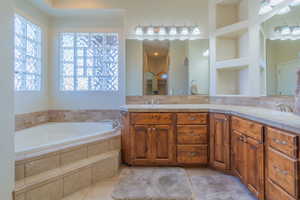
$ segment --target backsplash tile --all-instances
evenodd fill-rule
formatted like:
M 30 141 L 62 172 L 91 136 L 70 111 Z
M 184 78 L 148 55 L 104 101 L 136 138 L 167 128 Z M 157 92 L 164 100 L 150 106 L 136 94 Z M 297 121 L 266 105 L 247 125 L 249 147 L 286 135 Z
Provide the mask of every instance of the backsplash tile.
M 41 112 L 36 112 L 21 114 L 19 114 L 15 116 L 15 129 L 16 131 L 21 130 L 23 129 L 32 127 L 40 124 L 47 123 L 49 120 L 48 111 L 39 111 Z
M 15 116 L 15 131 L 17 131 L 28 128 L 45 123 L 50 122 L 99 122 L 105 120 L 119 120 L 120 116 L 120 111 L 118 110 L 47 110 L 49 111 L 33 112 L 34 113 L 19 114 Z

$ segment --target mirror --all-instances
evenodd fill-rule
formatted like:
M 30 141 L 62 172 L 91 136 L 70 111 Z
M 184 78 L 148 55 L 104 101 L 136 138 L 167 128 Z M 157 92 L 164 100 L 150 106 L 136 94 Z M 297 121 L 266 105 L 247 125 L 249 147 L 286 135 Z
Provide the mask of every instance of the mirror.
M 147 40 L 142 41 L 138 40 L 126 39 L 126 90 L 127 96 L 161 95 L 208 95 L 209 91 L 209 43 L 208 39 L 190 40 L 183 41 L 179 40 L 162 40 L 164 41 L 155 40 L 151 41 Z
M 297 77 L 296 76 L 296 72 L 300 67 L 300 28 L 295 28 L 300 26 L 300 6 L 295 7 L 291 7 L 291 9 L 288 13 L 281 15 L 278 14 L 269 19 L 261 25 L 261 32 L 263 36 L 261 36 L 261 50 L 262 60 L 265 64 L 266 72 L 266 94 L 269 96 L 276 96 L 280 95 L 289 96 L 293 96 L 295 93 Z

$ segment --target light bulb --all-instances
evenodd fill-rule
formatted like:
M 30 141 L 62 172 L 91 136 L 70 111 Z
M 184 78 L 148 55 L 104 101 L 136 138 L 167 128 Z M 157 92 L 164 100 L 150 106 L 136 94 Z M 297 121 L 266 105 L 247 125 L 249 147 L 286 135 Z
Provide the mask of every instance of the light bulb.
M 270 0 L 270 4 L 271 6 L 275 6 L 283 2 L 285 0 Z
M 208 57 L 209 55 L 209 50 L 207 48 L 207 50 L 203 52 L 203 55 L 204 57 Z
M 292 35 L 300 35 L 300 26 L 296 26 L 292 28 Z
M 148 35 L 153 35 L 154 33 L 154 29 L 151 25 L 151 27 L 148 27 L 147 32 Z
M 187 27 L 183 27 L 181 31 L 181 34 L 184 35 L 188 35 L 189 33 L 189 29 Z
M 139 26 L 137 27 L 136 28 L 135 32 L 136 34 L 137 35 L 143 35 L 143 28 Z
M 166 28 L 164 27 L 160 27 L 159 30 L 159 35 L 166 35 Z
M 172 35 L 176 35 L 177 33 L 177 28 L 175 27 L 171 27 L 170 30 L 169 34 Z
M 279 15 L 283 15 L 286 14 L 291 11 L 291 10 L 290 6 L 287 6 L 285 7 L 280 10 L 279 10 L 277 14 Z
M 300 5 L 300 0 L 294 0 L 293 3 L 292 1 L 290 5 L 292 6 L 296 6 Z
M 263 3 L 265 4 L 262 4 L 259 11 L 259 15 L 263 15 L 271 11 L 272 11 L 273 8 L 267 3 Z
M 289 35 L 291 32 L 291 30 L 289 26 L 285 26 L 281 28 L 281 34 L 284 35 Z
M 200 27 L 194 27 L 192 31 L 192 34 L 195 35 L 199 35 L 201 32 L 199 28 Z

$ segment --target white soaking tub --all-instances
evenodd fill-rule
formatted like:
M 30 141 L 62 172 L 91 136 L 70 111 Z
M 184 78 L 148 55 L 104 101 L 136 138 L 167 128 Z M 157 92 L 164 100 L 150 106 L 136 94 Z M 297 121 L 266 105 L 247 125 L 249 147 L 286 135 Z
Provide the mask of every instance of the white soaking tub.
M 113 121 L 107 121 L 103 122 L 70 122 L 48 123 L 29 128 L 19 131 L 15 132 L 15 150 L 17 158 L 32 154 L 42 154 L 46 152 L 50 152 L 65 148 L 71 146 L 73 146 L 91 142 L 117 134 L 118 126 L 117 127 Z

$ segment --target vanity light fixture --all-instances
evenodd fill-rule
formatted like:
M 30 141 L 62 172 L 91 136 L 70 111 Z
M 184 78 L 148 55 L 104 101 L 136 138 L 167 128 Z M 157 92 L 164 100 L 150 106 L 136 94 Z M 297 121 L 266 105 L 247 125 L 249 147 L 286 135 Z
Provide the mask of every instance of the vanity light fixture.
M 164 27 L 160 27 L 159 30 L 159 35 L 166 35 L 167 31 L 166 33 L 166 28 Z
M 269 2 L 270 1 L 264 0 L 261 2 L 260 10 L 259 11 L 259 15 L 263 15 L 271 11 L 272 11 L 273 8 L 272 7 Z
M 300 5 L 300 0 L 295 0 L 289 5 L 293 6 L 297 6 Z
M 154 35 L 154 27 L 151 26 L 147 28 L 147 34 L 150 35 Z
M 285 27 L 281 27 L 281 34 L 283 35 L 287 35 L 291 34 L 291 28 L 288 26 L 283 26 Z
M 143 28 L 139 26 L 137 28 L 136 26 L 135 34 L 141 36 L 139 35 L 143 35 Z
M 292 35 L 300 35 L 300 26 L 296 26 L 292 28 Z
M 171 35 L 176 35 L 177 33 L 177 28 L 175 27 L 171 27 L 169 33 Z
M 208 49 L 204 51 L 203 54 L 204 57 L 208 57 L 209 55 L 209 49 Z
M 181 34 L 184 35 L 188 35 L 189 33 L 189 29 L 187 27 L 183 27 L 181 31 Z
M 283 2 L 285 0 L 270 0 L 269 2 L 271 6 L 276 6 Z
M 135 28 L 135 38 L 141 40 L 191 40 L 200 39 L 201 33 L 200 28 L 197 26 L 139 26 Z
M 283 15 L 286 14 L 291 11 L 291 10 L 290 6 L 287 6 L 285 7 L 280 10 L 279 10 L 277 14 L 279 15 Z
M 200 27 L 194 27 L 192 31 L 192 35 L 199 35 L 201 32 L 199 28 Z
M 283 26 L 275 27 L 274 29 L 274 33 L 272 37 L 270 37 L 270 40 L 299 40 L 300 38 L 300 26 L 298 25 L 296 26 Z

